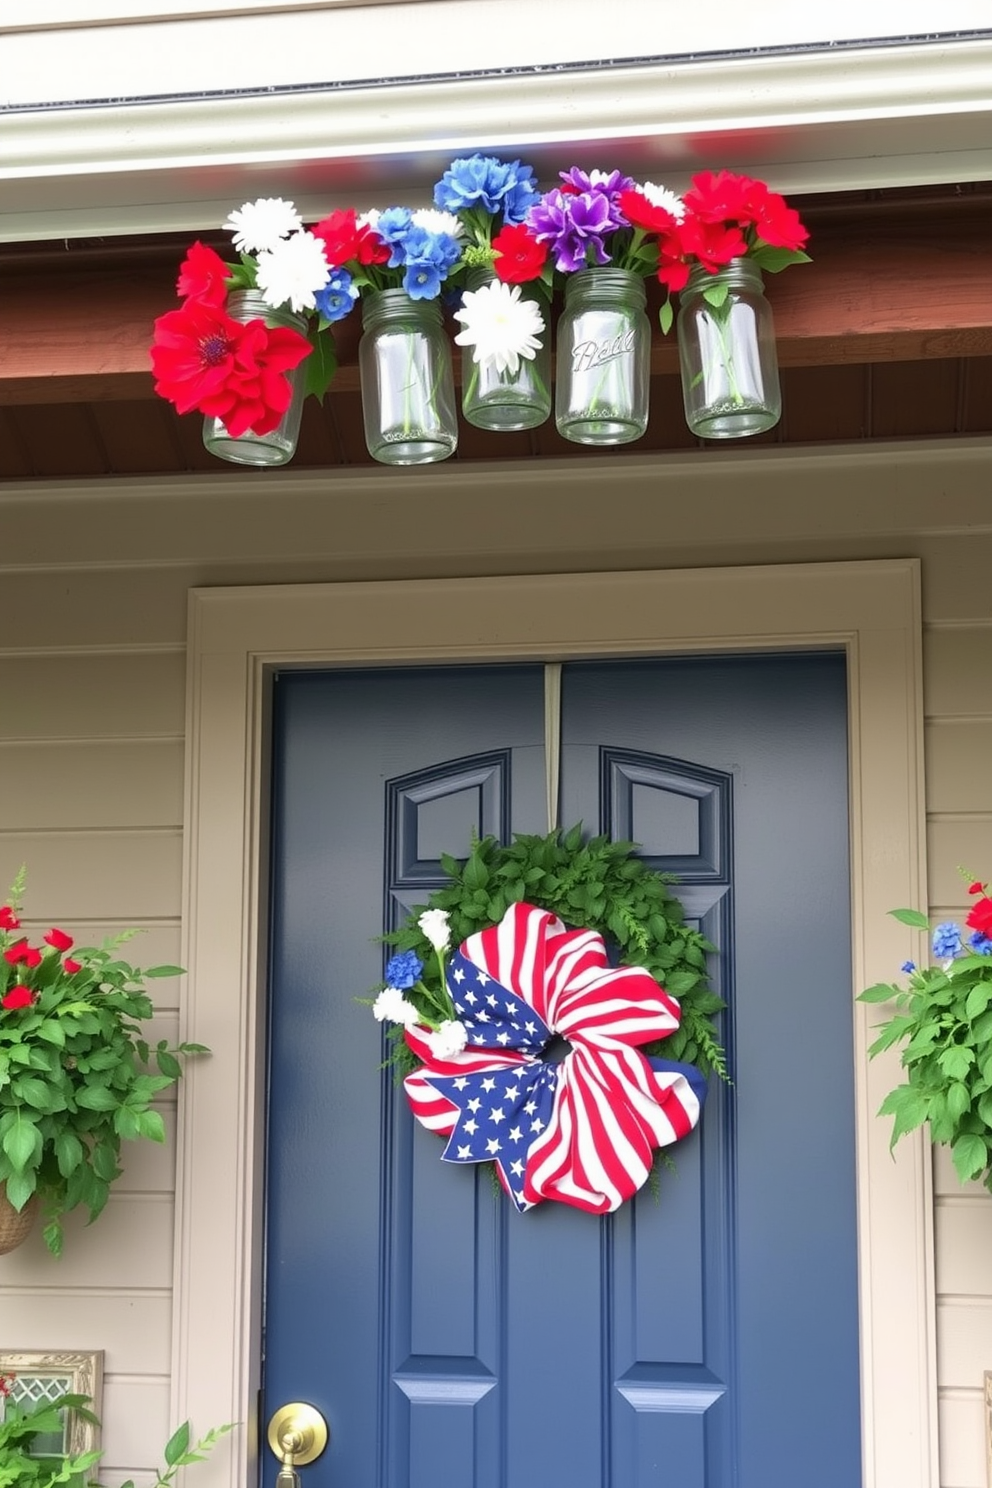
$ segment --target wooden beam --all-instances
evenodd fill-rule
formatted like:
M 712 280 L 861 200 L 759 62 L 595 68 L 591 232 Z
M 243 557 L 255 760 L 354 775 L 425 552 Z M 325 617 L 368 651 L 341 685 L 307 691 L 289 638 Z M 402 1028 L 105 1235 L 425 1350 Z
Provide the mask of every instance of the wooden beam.
M 767 293 L 774 310 L 780 363 L 787 367 L 992 355 L 992 196 L 969 195 L 928 204 L 869 202 L 858 209 L 803 212 L 810 222 L 813 262 L 768 278 Z M 174 281 L 185 243 L 175 240 L 137 246 L 113 239 L 110 247 L 0 254 L 0 405 L 136 399 L 153 396 L 148 351 L 154 318 L 176 304 Z M 342 364 L 333 387 L 344 392 L 358 388 L 356 353 L 361 318 L 355 314 L 337 328 Z M 655 330 L 651 371 L 659 374 L 677 371 L 676 340 Z M 660 297 L 653 282 L 648 295 L 653 318 Z

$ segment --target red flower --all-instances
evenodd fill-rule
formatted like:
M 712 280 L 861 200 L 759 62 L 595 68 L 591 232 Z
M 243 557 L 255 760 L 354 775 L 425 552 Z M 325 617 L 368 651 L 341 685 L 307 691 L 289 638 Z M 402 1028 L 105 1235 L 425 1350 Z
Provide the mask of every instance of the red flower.
M 754 181 L 748 197 L 748 218 L 754 225 L 759 238 L 769 245 L 794 250 L 800 250 L 808 239 L 809 233 L 800 220 L 798 212 L 789 206 L 781 196 L 769 190 L 763 182 Z
M 744 223 L 752 221 L 751 194 L 754 187 L 761 184 L 749 177 L 722 170 L 715 173 L 707 171 L 694 176 L 684 198 L 687 213 L 707 224 Z
M 5 1009 L 14 1010 L 29 1006 L 33 1001 L 33 994 L 30 988 L 23 984 L 19 984 L 11 989 L 0 999 L 0 1003 Z
M 679 219 L 663 208 L 654 204 L 641 192 L 634 189 L 630 189 L 619 192 L 618 203 L 620 210 L 631 225 L 654 233 L 663 234 L 670 232 L 678 227 Z
M 969 894 L 980 894 L 984 892 L 985 885 L 979 881 L 975 881 L 968 886 L 968 890 Z
M 0 1396 L 5 1397 L 9 1395 L 10 1391 L 10 1387 L 15 1378 L 15 1374 L 4 1374 L 0 1373 Z
M 268 329 L 260 318 L 241 324 L 217 307 L 189 299 L 183 307 L 157 318 L 151 354 L 156 393 L 174 403 L 180 414 L 196 409 L 208 416 L 221 418 L 235 439 L 250 430 L 260 435 L 276 428 L 291 399 L 292 389 L 284 372 L 296 367 L 311 350 L 309 341 L 297 331 L 287 328 Z
M 30 946 L 26 938 L 22 938 L 3 952 L 4 959 L 11 965 L 22 963 L 29 968 L 38 967 L 42 958 L 41 952 L 37 949 Z
M 63 968 L 66 973 L 70 974 L 74 974 L 78 972 L 82 969 L 82 963 L 67 957 L 63 963 Z
M 738 226 L 708 221 L 687 214 L 679 229 L 679 237 L 684 254 L 696 258 L 707 271 L 713 273 L 736 257 L 746 255 L 747 245 Z
M 351 261 L 356 261 L 363 265 L 387 262 L 390 256 L 390 249 L 375 233 L 369 224 L 359 226 L 355 209 L 335 210 L 312 228 L 313 235 L 323 240 L 325 256 L 330 267 L 339 267 Z
M 992 899 L 983 896 L 973 905 L 966 919 L 966 923 L 969 928 L 977 930 L 983 934 L 992 938 Z
M 10 905 L 0 906 L 0 929 L 9 930 L 19 928 L 20 922 Z
M 525 224 L 505 225 L 492 241 L 492 246 L 497 254 L 493 267 L 496 276 L 501 282 L 512 284 L 528 282 L 540 277 L 548 255 L 548 243 L 539 241 Z
M 180 269 L 176 287 L 179 296 L 220 308 L 224 306 L 227 292 L 226 282 L 230 272 L 229 268 L 212 248 L 197 241 L 189 249 Z
M 74 943 L 74 939 L 63 931 L 53 927 L 44 937 L 45 942 L 54 947 L 57 951 L 63 952 L 71 948 Z

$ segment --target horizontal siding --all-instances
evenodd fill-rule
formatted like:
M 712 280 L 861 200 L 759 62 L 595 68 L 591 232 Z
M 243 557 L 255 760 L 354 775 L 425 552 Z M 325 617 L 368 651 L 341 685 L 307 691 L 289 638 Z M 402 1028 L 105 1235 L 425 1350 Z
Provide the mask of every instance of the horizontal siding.
M 467 492 L 456 468 L 426 480 L 297 482 L 276 486 L 226 479 L 209 493 L 151 481 L 124 522 L 120 488 L 41 488 L 33 502 L 0 489 L 6 536 L 0 559 L 0 696 L 16 702 L 0 715 L 0 887 L 28 863 L 28 928 L 61 924 L 85 944 L 132 923 L 147 932 L 121 952 L 141 965 L 180 960 L 185 637 L 189 586 L 657 567 L 672 568 L 916 556 L 922 559 L 930 906 L 945 917 L 962 912 L 967 898 L 957 865 L 992 879 L 992 666 L 992 515 L 987 500 L 988 472 L 967 466 L 943 479 L 904 465 L 887 480 L 835 480 L 832 497 L 819 469 L 800 490 L 770 482 L 762 503 L 744 506 L 733 487 L 701 505 L 657 476 L 647 486 L 611 488 L 606 522 L 601 490 L 540 477 L 530 466 L 494 500 L 481 474 Z M 0 1263 L 2 1331 L 21 1347 L 102 1347 L 107 1351 L 106 1488 L 131 1475 L 145 1488 L 157 1447 L 167 1437 L 175 1100 L 161 1102 L 170 1137 L 164 1147 L 133 1143 L 125 1152 L 125 1175 L 95 1228 L 70 1217 L 65 1255 L 55 1264 L 36 1237 Z M 982 1372 L 992 1367 L 992 1199 L 979 1187 L 961 1188 L 944 1152 L 935 1155 L 942 1488 L 984 1488 Z M 182 980 L 155 983 L 155 1036 L 175 1037 Z

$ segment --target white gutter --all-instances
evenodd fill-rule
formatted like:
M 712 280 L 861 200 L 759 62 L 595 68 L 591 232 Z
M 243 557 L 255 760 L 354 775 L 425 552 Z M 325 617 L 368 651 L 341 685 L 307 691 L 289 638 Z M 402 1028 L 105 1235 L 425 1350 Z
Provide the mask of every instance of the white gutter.
M 344 86 L 102 107 L 75 107 L 0 113 L 0 240 L 16 240 L 202 228 L 219 225 L 232 205 L 262 193 L 293 196 L 306 215 L 321 215 L 334 204 L 379 205 L 423 195 L 451 156 L 482 148 L 525 155 L 548 180 L 569 163 L 624 166 L 637 175 L 679 187 L 696 168 L 721 164 L 759 174 L 786 193 L 992 179 L 992 37 L 971 40 L 882 48 L 844 49 L 568 70 L 542 69 L 492 76 L 406 81 L 371 87 Z

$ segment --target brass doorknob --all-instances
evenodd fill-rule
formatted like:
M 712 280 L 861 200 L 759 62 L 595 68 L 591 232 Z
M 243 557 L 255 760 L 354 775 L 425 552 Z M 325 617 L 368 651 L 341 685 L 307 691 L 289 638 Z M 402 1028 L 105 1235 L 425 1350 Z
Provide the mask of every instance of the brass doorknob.
M 326 1421 L 316 1408 L 306 1403 L 294 1402 L 280 1407 L 269 1420 L 267 1432 L 268 1445 L 285 1468 L 291 1469 L 313 1462 L 324 1450 L 330 1437 Z

